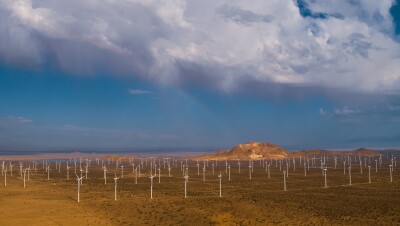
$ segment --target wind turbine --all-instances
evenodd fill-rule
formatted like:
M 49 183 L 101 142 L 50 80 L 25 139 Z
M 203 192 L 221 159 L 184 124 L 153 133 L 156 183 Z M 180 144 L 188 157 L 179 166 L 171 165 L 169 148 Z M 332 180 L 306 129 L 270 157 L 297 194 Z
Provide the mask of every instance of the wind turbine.
M 30 178 L 30 165 L 27 169 L 28 173 L 27 179 L 29 182 Z
M 161 175 L 160 172 L 160 164 L 158 170 L 158 174 L 159 184 L 160 182 Z
M 78 184 L 77 189 L 77 193 L 78 191 L 77 196 L 77 201 L 80 202 L 80 189 L 81 181 L 83 178 L 84 177 L 79 177 L 76 173 L 75 176 L 76 174 Z
M 13 164 L 11 164 L 11 161 L 9 165 L 10 165 L 10 176 L 14 176 L 12 174 L 13 171 L 12 166 L 13 168 Z
M 283 171 L 284 179 L 284 191 L 286 191 L 286 171 Z
M 136 167 L 135 172 L 135 184 L 137 184 L 138 172 L 138 167 Z M 140 167 L 140 166 L 139 165 L 139 167 Z
M 20 165 L 19 169 L 20 167 L 19 173 L 21 178 L 23 173 L 22 170 L 23 172 L 22 167 L 23 167 L 22 162 L 19 162 L 19 167 Z
M 389 165 L 390 177 L 390 182 L 393 182 L 392 177 L 392 173 L 393 165 Z
M 249 179 L 251 179 L 251 164 L 249 162 Z
M 231 168 L 229 163 L 228 166 L 228 174 L 229 172 L 228 177 L 228 181 L 230 181 L 230 173 L 231 169 L 230 171 Z
M 349 185 L 353 184 L 350 182 L 352 182 L 351 179 L 351 167 L 348 168 L 349 178 Z
M 67 167 L 66 165 L 67 173 L 67 180 L 69 180 L 69 170 L 70 168 L 67 161 Z
M 81 167 L 80 171 L 80 175 L 82 179 L 83 178 L 82 173 L 83 173 L 83 169 Z M 84 180 L 80 180 L 81 185 L 82 185 L 82 181 Z
M 203 182 L 205 182 L 205 173 L 206 169 L 204 164 L 203 169 Z
M 26 170 L 27 169 L 23 170 L 23 177 L 24 185 L 24 189 L 26 186 Z
M 222 197 L 222 178 L 221 171 L 218 177 L 219 179 L 220 188 L 219 197 Z
M 113 178 L 115 182 L 115 199 L 114 199 L 116 202 L 117 198 L 117 180 L 120 179 L 116 176 L 116 172 L 115 174 L 115 177 Z
M 286 170 L 287 168 L 286 173 L 286 177 L 288 177 L 289 168 L 288 161 L 286 164 Z M 290 164 L 290 161 L 289 162 Z
M 4 182 L 4 186 L 6 186 L 7 182 L 6 184 L 7 172 L 7 167 L 5 167 L 4 174 L 4 180 L 5 178 Z
M 189 176 L 187 175 L 184 176 L 185 182 L 185 195 L 184 193 L 186 199 L 187 197 L 187 184 Z
M 371 166 L 369 164 L 368 168 L 369 172 L 369 183 L 371 183 L 371 172 L 370 174 L 371 170 Z
M 47 167 L 48 179 L 49 181 L 49 177 L 50 167 L 49 169 L 50 165 L 50 163 Z
M 104 184 L 106 184 L 106 177 L 107 179 L 106 175 L 108 171 L 107 171 L 106 167 L 103 167 L 104 180 Z
M 325 188 L 327 188 L 327 167 L 325 167 L 324 170 L 325 184 Z
M 151 180 L 151 200 L 153 197 L 153 179 L 155 176 L 150 173 L 150 177 L 149 177 Z

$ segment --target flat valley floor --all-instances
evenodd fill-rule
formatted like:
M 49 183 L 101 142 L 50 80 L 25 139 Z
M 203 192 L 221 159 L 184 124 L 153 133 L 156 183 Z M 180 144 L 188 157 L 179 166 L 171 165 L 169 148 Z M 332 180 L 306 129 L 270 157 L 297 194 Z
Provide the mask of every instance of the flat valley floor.
M 393 182 L 390 182 L 389 162 L 386 158 L 375 173 L 375 162 L 371 161 L 371 183 L 368 183 L 368 168 L 363 167 L 362 174 L 359 164 L 352 164 L 352 183 L 350 187 L 347 167 L 344 175 L 342 162 L 334 168 L 333 160 L 329 160 L 327 172 L 327 188 L 324 188 L 324 177 L 319 166 L 311 166 L 304 177 L 304 166 L 297 165 L 295 170 L 291 165 L 287 179 L 287 191 L 283 190 L 283 173 L 274 160 L 271 165 L 269 179 L 265 167 L 258 161 L 253 161 L 254 167 L 250 180 L 248 161 L 241 161 L 241 170 L 239 174 L 238 161 L 228 161 L 231 168 L 231 181 L 226 170 L 225 161 L 219 161 L 212 174 L 212 161 L 208 161 L 204 183 L 202 171 L 203 162 L 200 162 L 200 174 L 198 175 L 196 161 L 189 161 L 189 181 L 187 185 L 187 199 L 184 198 L 184 180 L 179 159 L 177 166 L 172 167 L 171 177 L 168 177 L 168 169 L 161 166 L 161 184 L 158 177 L 154 177 L 153 199 L 150 199 L 149 165 L 141 170 L 141 175 L 135 185 L 135 176 L 127 159 L 123 161 L 125 177 L 121 178 L 121 169 L 116 170 L 119 178 L 117 182 L 117 201 L 114 200 L 114 180 L 115 162 L 107 166 L 107 184 L 104 184 L 103 169 L 92 160 L 87 179 L 83 179 L 80 192 L 80 203 L 77 202 L 77 183 L 73 164 L 70 164 L 70 181 L 67 177 L 65 161 L 61 165 L 61 172 L 55 169 L 55 164 L 51 163 L 50 180 L 47 180 L 47 174 L 39 161 L 36 174 L 32 169 L 25 189 L 19 174 L 18 162 L 14 163 L 13 176 L 7 175 L 7 186 L 4 186 L 4 176 L 0 176 L 0 225 L 400 225 L 400 167 L 393 167 Z M 219 180 L 218 175 L 221 171 L 222 197 L 219 197 Z

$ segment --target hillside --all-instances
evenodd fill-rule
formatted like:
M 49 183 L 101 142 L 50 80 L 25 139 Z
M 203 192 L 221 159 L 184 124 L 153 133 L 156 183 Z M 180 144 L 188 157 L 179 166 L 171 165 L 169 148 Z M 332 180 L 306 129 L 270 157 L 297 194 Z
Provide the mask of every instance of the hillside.
M 213 154 L 208 154 L 193 158 L 199 160 L 203 160 L 207 159 L 211 160 L 215 159 L 226 160 L 234 160 L 238 159 L 243 160 L 253 159 L 253 160 L 262 158 L 269 159 L 280 159 L 289 157 L 290 158 L 296 158 L 308 156 L 319 156 L 350 155 L 373 156 L 377 156 L 382 155 L 378 151 L 364 148 L 348 151 L 344 151 L 326 150 L 316 149 L 297 151 L 289 152 L 283 148 L 277 145 L 271 143 L 263 142 L 250 142 L 238 145 L 229 150 L 222 150 L 217 152 Z
M 197 157 L 198 160 L 203 159 L 226 159 L 230 160 L 237 159 L 245 160 L 250 159 L 259 159 L 263 157 L 266 158 L 284 158 L 289 155 L 288 151 L 281 147 L 277 145 L 271 143 L 259 142 L 250 142 L 238 145 L 229 150 L 221 150 L 214 154 L 209 154 Z

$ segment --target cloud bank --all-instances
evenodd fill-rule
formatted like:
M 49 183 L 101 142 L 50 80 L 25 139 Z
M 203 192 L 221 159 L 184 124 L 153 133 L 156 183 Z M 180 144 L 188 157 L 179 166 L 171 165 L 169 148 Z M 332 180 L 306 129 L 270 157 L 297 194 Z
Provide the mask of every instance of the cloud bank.
M 365 0 L 361 1 L 329 0 L 295 0 L 248 1 L 206 0 L 202 1 L 184 0 L 171 1 L 161 0 L 80 1 L 28 0 L 0 0 L 0 63 L 8 65 L 32 68 L 54 68 L 74 74 L 88 74 L 107 73 L 115 75 L 133 75 L 156 82 L 180 86 L 192 85 L 209 86 L 228 92 L 238 89 L 244 81 L 249 83 L 338 88 L 367 92 L 399 92 L 400 82 L 400 43 L 396 41 L 396 26 L 390 12 L 395 0 Z
M 129 94 L 136 95 L 152 94 L 153 92 L 145 90 L 135 89 L 131 89 L 128 91 Z
M 28 125 L 32 123 L 32 121 L 31 119 L 20 116 L 9 116 L 5 118 L 0 118 L 0 127 L 22 127 Z

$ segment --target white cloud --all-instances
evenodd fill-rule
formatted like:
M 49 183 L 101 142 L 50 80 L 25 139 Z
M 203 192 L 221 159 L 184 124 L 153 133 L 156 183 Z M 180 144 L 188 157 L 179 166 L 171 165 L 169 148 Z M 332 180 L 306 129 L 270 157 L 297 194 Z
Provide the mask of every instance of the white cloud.
M 334 113 L 337 115 L 345 115 L 354 114 L 359 112 L 358 110 L 352 109 L 346 106 L 341 109 L 334 108 L 336 109 L 334 109 Z
M 179 85 L 187 83 L 207 86 L 211 84 L 228 92 L 239 88 L 243 79 L 259 83 L 301 85 L 341 88 L 370 92 L 400 91 L 400 43 L 394 41 L 390 33 L 393 29 L 392 18 L 388 11 L 394 0 L 371 0 L 355 1 L 319 0 L 307 1 L 311 10 L 337 16 L 328 18 L 324 20 L 301 16 L 294 0 L 251 1 L 239 0 L 235 1 L 219 0 L 192 1 L 186 0 L 171 1 L 161 0 L 79 1 L 75 0 L 63 1 L 39 0 L 0 0 L 0 61 L 15 65 L 39 67 L 46 64 L 50 55 L 60 69 L 79 74 L 94 73 L 101 71 L 107 71 L 113 74 L 135 74 L 157 82 Z
M 28 125 L 32 123 L 32 120 L 24 117 L 18 116 L 9 116 L 5 118 L 4 117 L 1 121 L 0 119 L 0 126 L 10 127 L 11 126 L 24 126 Z
M 148 94 L 152 94 L 153 92 L 145 90 L 135 89 L 130 89 L 128 92 L 133 95 L 139 95 Z

